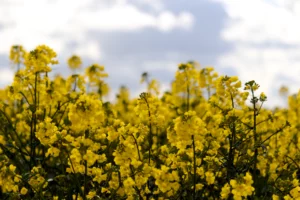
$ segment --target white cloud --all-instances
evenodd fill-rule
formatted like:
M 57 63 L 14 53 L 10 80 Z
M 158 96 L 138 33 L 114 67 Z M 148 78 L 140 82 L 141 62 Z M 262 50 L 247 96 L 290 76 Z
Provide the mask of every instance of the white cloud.
M 80 45 L 71 53 L 75 53 L 74 54 L 86 57 L 88 57 L 95 61 L 103 58 L 103 53 L 100 48 L 96 41 L 89 41 L 88 43 Z
M 269 97 L 270 101 L 267 102 L 267 105 L 272 106 L 282 104 L 282 100 L 277 97 L 276 91 L 283 85 L 289 86 L 290 90 L 294 92 L 298 91 L 300 85 L 300 81 L 298 77 L 300 76 L 300 61 L 295 61 L 299 54 L 299 49 L 297 50 L 291 49 L 287 50 L 283 50 L 278 48 L 271 48 L 257 49 L 257 48 L 244 45 L 238 45 L 235 51 L 224 55 L 219 58 L 218 65 L 223 66 L 230 66 L 234 67 L 238 74 L 240 78 L 244 83 L 251 80 L 254 80 L 261 85 L 261 91 L 264 91 Z
M 1 68 L 0 66 L 0 87 L 3 87 L 7 85 L 12 83 L 13 81 L 14 76 L 14 72 L 12 70 L 5 68 Z
M 143 4 L 147 6 L 150 6 L 157 11 L 160 11 L 164 9 L 163 0 L 137 0 L 137 3 Z
M 261 91 L 266 92 L 269 97 L 268 106 L 283 105 L 282 99 L 278 98 L 276 92 L 281 85 L 286 85 L 290 88 L 292 92 L 297 92 L 300 85 L 299 74 L 300 76 L 300 28 L 299 24 L 300 18 L 300 2 L 289 0 L 289 3 L 294 3 L 292 11 L 287 1 L 280 0 L 262 0 L 240 1 L 216 0 L 223 3 L 229 19 L 227 24 L 221 35 L 224 40 L 231 43 L 234 47 L 234 49 L 220 57 L 217 65 L 223 67 L 234 67 L 242 81 L 256 80 L 261 86 Z
M 276 0 L 271 1 L 265 0 L 239 1 L 232 1 L 222 0 L 230 20 L 227 27 L 224 31 L 222 35 L 224 39 L 231 41 L 249 42 L 260 43 L 266 41 L 266 40 L 279 41 L 289 44 L 300 43 L 300 26 L 297 25 L 300 19 L 300 12 L 298 11 L 292 12 L 283 5 L 276 3 Z M 300 1 L 296 4 L 300 9 Z
M 65 47 L 67 43 L 75 41 L 81 47 L 88 43 L 90 52 L 85 54 L 94 60 L 96 53 L 90 53 L 94 50 L 101 50 L 95 47 L 87 36 L 87 32 L 92 30 L 103 31 L 134 31 L 146 28 L 151 28 L 163 31 L 171 31 L 175 29 L 191 29 L 194 23 L 194 19 L 192 14 L 186 12 L 182 12 L 177 15 L 167 10 L 162 7 L 162 2 L 158 0 L 155 1 L 156 12 L 152 13 L 142 11 L 139 7 L 127 0 L 101 1 L 104 6 L 99 6 L 99 1 L 87 0 L 27 0 L 0 0 L 0 26 L 1 24 L 0 35 L 1 40 L 0 53 L 7 53 L 11 45 L 16 44 L 23 44 L 27 49 L 31 49 L 40 44 L 46 44 L 53 48 L 60 54 L 67 53 Z M 146 0 L 142 0 L 146 5 L 150 3 Z M 82 48 L 82 52 L 86 49 Z
M 146 61 L 142 64 L 143 68 L 144 71 L 149 72 L 157 70 L 163 70 L 167 71 L 172 74 L 175 73 L 177 68 L 178 62 L 174 61 L 171 61 L 167 59 L 166 60 L 150 61 L 152 60 Z
M 162 13 L 161 13 L 156 21 L 157 23 L 152 25 L 156 26 L 157 25 L 160 30 L 165 31 L 169 31 L 175 28 L 176 27 L 184 29 L 188 29 L 187 30 L 191 28 L 194 22 L 194 20 L 193 16 L 189 13 L 184 12 L 182 13 L 177 17 L 172 13 L 170 11 L 166 11 Z

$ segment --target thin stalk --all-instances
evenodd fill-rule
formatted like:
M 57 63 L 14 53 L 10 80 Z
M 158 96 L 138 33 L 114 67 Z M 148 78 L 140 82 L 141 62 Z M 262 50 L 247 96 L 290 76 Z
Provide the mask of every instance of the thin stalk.
M 75 78 L 73 91 L 75 92 L 76 91 L 77 83 L 77 75 Z
M 193 200 L 197 199 L 196 198 L 196 159 L 195 146 L 195 142 L 194 135 L 192 135 L 192 139 L 193 151 L 193 172 L 194 170 L 193 179 L 193 185 L 194 183 L 193 192 Z
M 0 109 L 0 113 L 2 113 L 5 117 L 7 121 L 10 125 L 12 129 L 16 136 L 16 137 L 18 140 L 22 148 L 23 146 L 23 144 L 21 139 L 15 128 L 14 128 L 12 123 L 10 119 L 3 110 Z M 30 156 L 30 154 L 25 147 L 24 149 L 28 156 L 29 154 Z M 24 151 L 23 153 L 21 148 L 19 148 L 21 153 L 25 154 Z M 11 136 L 12 138 L 12 135 Z M 26 162 L 26 159 L 25 160 Z
M 187 86 L 186 89 L 187 94 L 186 98 L 187 108 L 187 113 L 189 111 L 189 107 L 190 97 L 190 92 L 189 83 L 189 79 L 187 75 L 186 69 L 185 68 L 186 82 Z
M 149 151 L 148 149 L 149 153 L 149 158 L 148 163 L 150 166 L 151 156 L 151 152 L 153 140 L 152 142 L 152 127 L 151 114 L 150 107 L 146 97 L 144 97 L 145 102 L 147 105 L 148 110 L 149 124 Z
M 258 113 L 256 111 L 257 107 L 256 109 L 256 103 L 254 94 L 254 90 L 252 88 L 251 90 L 252 96 L 253 112 L 253 129 L 254 143 L 255 149 L 254 156 L 253 173 L 253 177 L 254 185 L 256 185 L 257 179 L 256 173 L 257 167 L 258 148 L 256 147 L 257 143 L 257 135 L 256 130 L 257 124 L 256 120 L 257 122 L 257 115 Z
M 83 195 L 83 199 L 86 200 L 87 188 L 87 161 L 85 161 L 85 167 L 84 182 L 84 188 Z
M 140 96 L 142 100 L 143 98 L 145 102 L 146 103 L 148 111 L 149 123 L 149 147 L 148 151 L 149 155 L 148 161 L 149 167 L 151 163 L 151 152 L 153 143 L 152 126 L 151 114 L 149 102 L 147 100 L 147 96 L 150 94 L 146 93 L 142 93 Z M 151 193 L 146 195 L 146 199 L 148 200 L 149 198 L 150 195 L 151 197 L 152 192 L 150 189 L 150 182 L 148 178 L 147 185 L 148 188 L 151 192 Z
M 136 139 L 132 133 L 131 135 L 134 139 L 136 146 L 138 154 L 139 160 L 141 161 L 140 153 L 138 144 Z
M 234 146 L 236 142 L 236 130 L 235 121 L 233 121 L 232 124 L 231 131 L 231 135 L 229 137 L 229 151 L 227 167 L 227 179 L 228 181 L 235 175 L 233 171 L 234 166 L 235 148 Z M 232 109 L 236 108 L 235 107 L 234 104 L 234 100 L 232 94 L 230 94 L 231 96 Z
M 71 159 L 70 156 L 69 152 L 66 151 L 68 158 L 70 161 L 71 166 L 74 174 L 77 186 L 81 195 L 84 196 L 83 193 L 82 189 L 81 189 L 79 181 L 76 175 L 78 175 L 76 173 Z
M 36 109 L 37 103 L 37 80 L 38 72 L 36 72 L 35 75 L 35 80 L 34 93 L 33 106 L 31 112 L 32 112 L 30 134 L 30 151 L 31 149 L 30 156 L 30 170 L 35 164 L 35 143 L 34 138 L 35 140 L 36 124 Z
M 132 165 L 130 163 L 129 167 L 130 165 L 131 176 L 135 182 L 135 179 L 136 181 L 135 176 L 134 170 Z M 138 194 L 139 198 L 139 199 L 143 200 L 142 195 L 141 197 L 141 192 L 138 188 L 137 186 L 132 187 L 135 189 Z

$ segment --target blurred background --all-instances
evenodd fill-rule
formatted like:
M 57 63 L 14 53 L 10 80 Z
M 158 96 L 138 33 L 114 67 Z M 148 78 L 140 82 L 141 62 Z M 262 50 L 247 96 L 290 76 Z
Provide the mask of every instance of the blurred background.
M 40 44 L 46 44 L 52 48 L 58 53 L 59 65 L 54 67 L 53 74 L 60 73 L 66 76 L 72 73 L 67 66 L 67 59 L 75 53 L 82 58 L 84 67 L 97 63 L 104 66 L 109 75 L 107 81 L 112 88 L 110 98 L 113 99 L 119 87 L 126 84 L 131 90 L 131 97 L 137 97 L 145 88 L 139 83 L 142 72 L 148 72 L 151 78 L 156 78 L 161 82 L 162 90 L 168 89 L 179 63 L 190 61 L 198 61 L 202 67 L 213 66 L 222 75 L 237 75 L 244 83 L 253 79 L 261 85 L 261 89 L 269 97 L 266 106 L 271 107 L 278 105 L 284 106 L 287 100 L 279 96 L 279 90 L 282 85 L 288 86 L 291 94 L 297 92 L 300 86 L 300 1 L 294 0 L 147 0 L 0 0 L 0 86 L 3 87 L 12 82 L 14 72 L 8 59 L 10 47 L 16 44 L 23 45 L 28 52 Z

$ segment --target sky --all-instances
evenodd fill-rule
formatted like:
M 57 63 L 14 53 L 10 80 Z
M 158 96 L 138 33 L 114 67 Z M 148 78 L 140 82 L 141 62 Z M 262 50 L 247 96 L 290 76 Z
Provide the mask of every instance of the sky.
M 286 100 L 278 96 L 278 90 L 283 85 L 289 86 L 291 94 L 298 92 L 300 84 L 300 1 L 292 0 L 127 0 L 0 0 L 0 86 L 4 87 L 13 81 L 13 74 L 8 57 L 10 46 L 17 44 L 22 44 L 28 52 L 41 44 L 45 44 L 52 48 L 58 53 L 59 65 L 54 67 L 53 73 L 61 73 L 66 76 L 70 73 L 66 64 L 68 58 L 74 54 L 82 57 L 84 66 L 88 66 L 94 63 L 98 63 L 104 66 L 109 75 L 108 82 L 112 88 L 111 97 L 115 95 L 121 85 L 127 85 L 131 90 L 132 98 L 136 96 L 145 89 L 139 83 L 142 72 L 148 72 L 151 78 L 159 79 L 163 90 L 168 88 L 179 63 L 187 62 L 192 60 L 199 62 L 202 67 L 212 66 L 222 75 L 239 76 L 243 83 L 254 80 L 261 85 L 260 91 L 264 91 L 270 100 L 265 104 L 269 107 L 286 104 Z

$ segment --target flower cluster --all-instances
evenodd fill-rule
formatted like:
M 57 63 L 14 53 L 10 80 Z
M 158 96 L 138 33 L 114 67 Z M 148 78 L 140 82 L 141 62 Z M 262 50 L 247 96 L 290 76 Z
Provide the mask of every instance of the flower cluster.
M 255 81 L 248 81 L 243 88 L 239 77 L 221 76 L 211 67 L 201 67 L 197 62 L 179 63 L 170 91 L 161 94 L 158 81 L 149 77 L 148 73 L 143 73 L 141 83 L 147 83 L 146 91 L 132 99 L 128 88 L 122 85 L 115 101 L 105 101 L 110 88 L 106 82 L 107 74 L 103 65 L 92 64 L 85 68 L 84 73 L 75 73 L 66 78 L 59 75 L 54 76 L 50 75 L 52 65 L 58 64 L 55 52 L 44 44 L 27 53 L 22 46 L 13 46 L 10 55 L 11 63 L 18 66 L 13 83 L 0 91 L 0 199 L 7 199 L 141 199 L 299 199 L 300 159 L 300 116 L 300 93 L 288 97 L 288 108 L 265 109 L 263 105 L 269 100 L 265 93 L 256 94 L 259 86 Z M 68 61 L 69 68 L 75 70 L 83 66 L 80 56 L 74 55 Z

